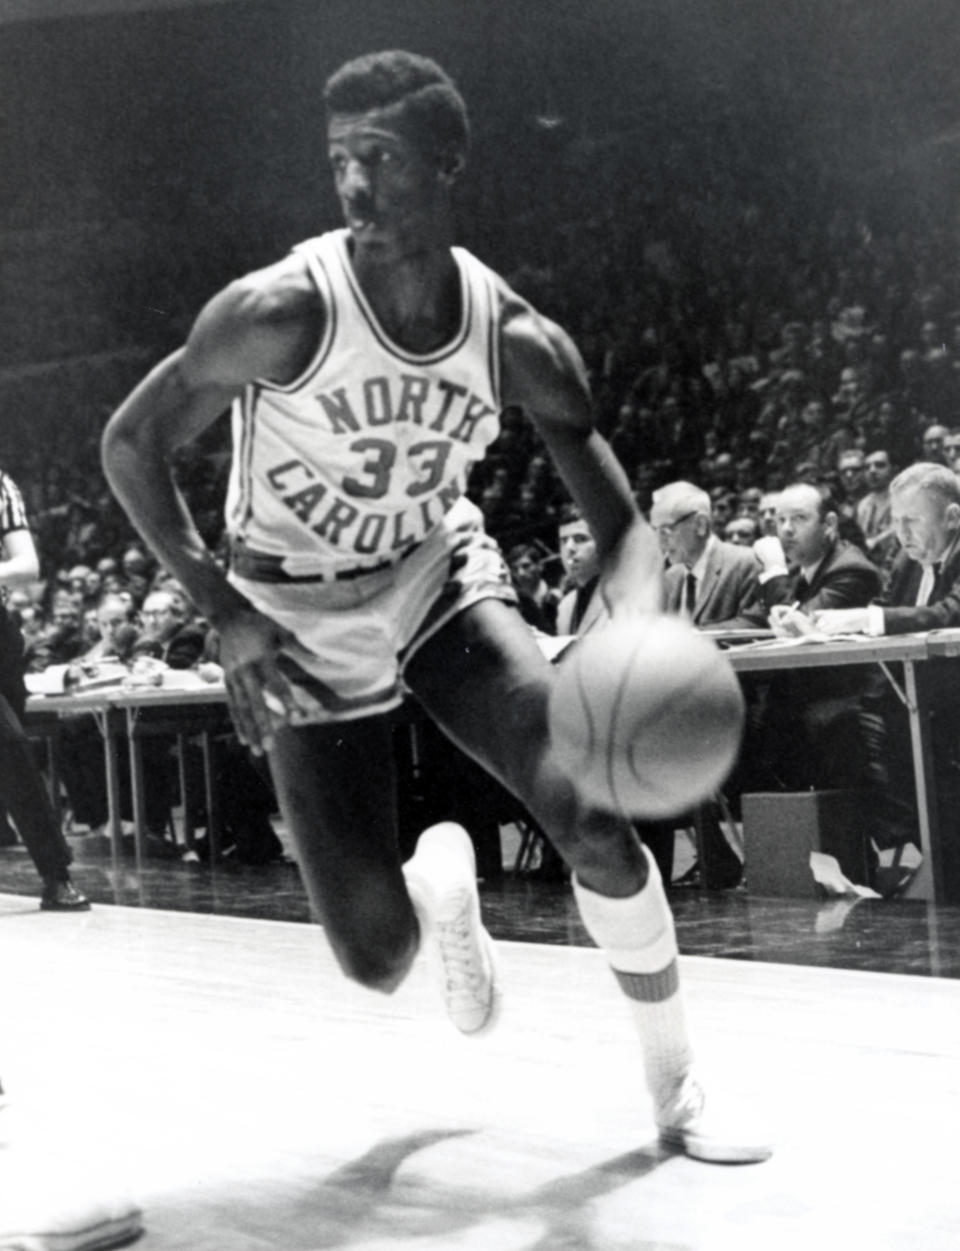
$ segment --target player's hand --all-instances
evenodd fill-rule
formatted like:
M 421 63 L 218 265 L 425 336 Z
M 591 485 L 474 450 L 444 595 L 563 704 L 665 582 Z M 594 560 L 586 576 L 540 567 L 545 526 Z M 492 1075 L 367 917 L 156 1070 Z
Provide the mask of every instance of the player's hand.
M 277 665 L 277 656 L 282 647 L 295 641 L 294 636 L 270 618 L 252 608 L 238 610 L 227 620 L 218 624 L 220 639 L 220 657 L 231 712 L 239 739 L 258 756 L 271 748 L 277 724 L 285 724 L 297 707 L 292 687 Z
M 598 588 L 611 618 L 619 620 L 657 614 L 663 610 L 662 554 L 653 532 L 644 522 L 627 528 L 616 545 L 605 559 Z

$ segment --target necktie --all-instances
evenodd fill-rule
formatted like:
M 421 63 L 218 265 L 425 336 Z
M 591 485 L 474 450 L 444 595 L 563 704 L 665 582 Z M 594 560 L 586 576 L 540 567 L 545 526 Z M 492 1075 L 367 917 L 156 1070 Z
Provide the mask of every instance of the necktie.
M 685 578 L 683 606 L 684 610 L 688 616 L 693 617 L 696 604 L 696 594 L 697 580 L 693 572 L 688 570 Z
M 794 599 L 802 604 L 806 599 L 809 593 L 809 586 L 808 579 L 801 573 L 797 580 L 794 591 Z
M 939 563 L 923 566 L 923 571 L 916 598 L 916 606 L 924 606 L 928 604 L 935 585 L 936 580 L 939 575 L 940 567 Z

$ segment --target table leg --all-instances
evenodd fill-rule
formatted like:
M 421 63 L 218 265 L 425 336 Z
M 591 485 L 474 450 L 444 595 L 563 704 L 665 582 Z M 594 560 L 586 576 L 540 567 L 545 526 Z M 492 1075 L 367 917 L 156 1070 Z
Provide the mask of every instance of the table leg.
M 215 749 L 213 737 L 209 731 L 203 730 L 200 737 L 203 760 L 205 794 L 207 817 L 207 841 L 210 864 L 215 865 L 219 859 L 221 827 L 217 791 L 214 774 L 215 760 Z
M 105 772 L 108 810 L 108 825 L 110 833 L 111 849 L 115 858 L 122 854 L 122 840 L 123 834 L 121 816 L 119 774 L 116 723 L 109 710 L 93 714 L 103 740 Z
M 939 823 L 937 819 L 936 792 L 928 724 L 918 703 L 915 669 L 913 662 L 906 659 L 903 663 L 906 700 L 909 719 L 918 815 L 920 850 L 923 856 L 923 863 L 905 891 L 905 897 L 942 902 L 944 895 L 941 849 L 939 839 Z
M 176 735 L 178 776 L 183 816 L 183 840 L 185 848 L 189 851 L 194 851 L 196 846 L 193 797 L 190 791 L 187 766 L 188 737 L 183 732 Z
M 144 857 L 144 841 L 146 826 L 144 779 L 141 743 L 137 731 L 137 707 L 127 707 L 126 712 L 126 722 L 131 783 L 136 860 L 139 869 Z

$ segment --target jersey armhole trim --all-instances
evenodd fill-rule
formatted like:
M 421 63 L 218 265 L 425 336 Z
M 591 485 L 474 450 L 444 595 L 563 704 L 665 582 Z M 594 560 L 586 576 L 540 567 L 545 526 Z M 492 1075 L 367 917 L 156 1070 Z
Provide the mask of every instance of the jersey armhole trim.
M 293 250 L 305 258 L 309 272 L 323 302 L 326 314 L 324 328 L 319 345 L 311 361 L 298 377 L 286 384 L 280 384 L 265 378 L 255 378 L 251 384 L 258 393 L 267 391 L 279 394 L 294 394 L 307 386 L 320 370 L 331 353 L 337 330 L 337 311 L 329 275 L 324 261 L 309 244 L 297 245 Z

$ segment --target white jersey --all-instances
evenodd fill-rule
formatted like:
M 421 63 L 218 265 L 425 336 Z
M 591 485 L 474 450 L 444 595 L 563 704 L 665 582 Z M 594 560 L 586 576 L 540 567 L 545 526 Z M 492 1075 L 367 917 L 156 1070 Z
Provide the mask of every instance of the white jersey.
M 301 377 L 285 387 L 260 380 L 248 386 L 233 411 L 234 456 L 226 505 L 227 527 L 233 543 L 267 565 L 275 562 L 286 576 L 303 577 L 378 566 L 401 557 L 440 524 L 453 525 L 465 504 L 466 473 L 500 432 L 498 277 L 465 249 L 451 249 L 460 273 L 462 315 L 458 329 L 446 346 L 426 354 L 410 353 L 392 341 L 378 322 L 356 279 L 347 247 L 349 231 L 340 229 L 298 245 L 327 309 L 326 327 L 315 357 Z

